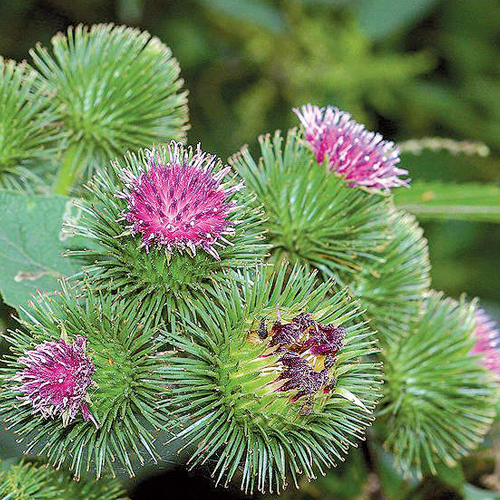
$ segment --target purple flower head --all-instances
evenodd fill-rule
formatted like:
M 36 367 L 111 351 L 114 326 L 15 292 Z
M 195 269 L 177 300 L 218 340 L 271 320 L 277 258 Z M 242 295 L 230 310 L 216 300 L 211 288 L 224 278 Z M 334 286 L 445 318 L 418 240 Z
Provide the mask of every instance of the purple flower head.
M 500 379 L 500 335 L 495 322 L 490 319 L 483 310 L 478 310 L 476 314 L 476 329 L 475 334 L 476 342 L 471 352 L 471 353 L 480 355 L 483 366 Z
M 310 366 L 306 364 L 302 369 L 288 370 L 286 378 L 288 379 L 282 386 L 277 389 L 278 392 L 282 392 L 292 390 L 297 390 L 297 392 L 291 399 L 292 402 L 296 401 L 302 397 L 313 395 L 326 388 L 330 381 L 328 370 L 324 369 L 320 371 L 316 371 Z
M 57 416 L 61 416 L 65 425 L 75 419 L 80 411 L 85 421 L 91 420 L 97 427 L 97 423 L 87 406 L 87 390 L 93 383 L 91 377 L 94 372 L 94 365 L 90 357 L 86 356 L 86 338 L 77 335 L 73 343 L 68 343 L 61 338 L 55 341 L 46 341 L 40 344 L 34 349 L 27 352 L 25 356 L 19 358 L 19 362 L 27 367 L 16 373 L 15 379 L 22 383 L 16 389 L 23 394 L 19 399 L 31 405 L 36 413 L 40 413 L 45 418 L 53 418 Z
M 235 202 L 228 200 L 229 195 L 243 187 L 243 183 L 230 187 L 223 186 L 222 180 L 230 171 L 229 166 L 214 172 L 218 161 L 216 157 L 202 152 L 199 144 L 194 155 L 190 156 L 189 151 L 173 141 L 168 148 L 168 159 L 164 165 L 155 151 L 150 155 L 148 167 L 136 177 L 127 170 L 122 170 L 122 178 L 127 188 L 117 196 L 127 199 L 127 208 L 122 217 L 131 224 L 129 228 L 133 234 L 140 234 L 143 245 L 147 252 L 154 245 L 165 248 L 169 253 L 175 248 L 182 251 L 189 250 L 194 256 L 198 247 L 219 260 L 220 258 L 215 246 L 223 247 L 231 243 L 224 237 L 234 233 L 233 222 L 228 219 L 229 214 L 239 208 Z
M 345 335 L 345 330 L 337 327 L 331 324 L 325 325 L 318 324 L 311 335 L 309 339 L 304 342 L 303 347 L 304 351 L 308 350 L 315 355 L 334 355 L 342 348 Z
M 334 386 L 335 381 L 330 372 L 335 363 L 335 356 L 342 347 L 345 336 L 345 330 L 330 324 L 325 325 L 317 323 L 309 313 L 302 313 L 295 317 L 288 323 L 283 323 L 277 309 L 277 320 L 272 327 L 268 347 L 276 349 L 272 353 L 281 355 L 277 361 L 280 373 L 273 383 L 284 381 L 276 390 L 277 392 L 296 391 L 290 400 L 295 401 L 305 396 L 312 396 L 320 391 L 327 392 Z M 265 353 L 264 357 L 270 355 Z
M 273 325 L 271 331 L 272 336 L 270 341 L 269 346 L 292 344 L 296 344 L 299 339 L 309 327 L 315 325 L 315 322 L 309 313 L 302 313 L 292 319 L 291 323 L 282 324 L 279 312 L 279 307 L 277 307 L 277 320 Z
M 329 169 L 334 172 L 341 175 L 348 181 L 350 186 L 363 186 L 386 191 L 393 187 L 408 186 L 408 180 L 399 177 L 408 174 L 406 170 L 398 168 L 399 158 L 399 152 L 392 142 L 385 141 L 380 134 L 367 131 L 364 126 L 354 121 L 349 114 L 331 106 L 323 108 L 309 104 L 304 106 L 300 110 L 294 109 L 305 129 L 305 136 L 312 149 L 317 161 L 321 163 L 327 158 Z

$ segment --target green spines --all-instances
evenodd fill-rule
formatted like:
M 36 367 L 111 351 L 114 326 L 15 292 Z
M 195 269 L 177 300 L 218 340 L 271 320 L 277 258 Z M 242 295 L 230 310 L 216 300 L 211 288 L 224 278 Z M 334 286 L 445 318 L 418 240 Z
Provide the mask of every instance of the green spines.
M 183 426 L 176 436 L 185 440 L 191 454 L 190 465 L 213 462 L 213 475 L 219 483 L 225 477 L 226 486 L 238 471 L 243 491 L 280 491 L 290 481 L 296 484 L 301 473 L 311 479 L 344 458 L 350 446 L 355 446 L 373 419 L 373 410 L 380 393 L 380 366 L 369 356 L 377 351 L 373 334 L 365 323 L 360 322 L 358 304 L 343 291 L 333 288 L 331 283 L 319 284 L 314 276 L 297 267 L 283 266 L 279 273 L 267 278 L 261 269 L 255 274 L 244 274 L 228 288 L 221 288 L 212 295 L 198 298 L 199 321 L 195 323 L 179 320 L 174 323 L 170 337 L 174 352 L 165 358 L 164 376 L 172 385 L 168 400 L 176 426 Z M 285 324 L 300 313 L 309 313 L 317 323 L 329 323 L 346 330 L 343 348 L 336 354 L 330 373 L 332 383 L 328 391 L 320 391 L 295 399 L 297 391 L 279 390 L 278 376 L 283 372 L 277 363 L 282 351 L 274 352 L 269 343 L 271 337 L 262 338 L 257 334 L 264 318 L 271 326 L 278 318 Z
M 91 470 L 99 478 L 104 471 L 112 471 L 117 464 L 132 476 L 136 461 L 157 460 L 154 441 L 156 431 L 164 427 L 168 417 L 165 411 L 158 407 L 157 401 L 165 390 L 156 357 L 159 348 L 158 329 L 155 325 L 154 312 L 142 310 L 137 302 L 119 302 L 111 296 L 103 296 L 84 287 L 84 294 L 65 287 L 62 293 L 52 297 L 41 298 L 26 311 L 27 320 L 22 320 L 22 329 L 11 332 L 5 337 L 10 341 L 12 354 L 6 357 L 6 366 L 2 369 L 1 410 L 4 419 L 26 445 L 29 452 L 46 455 L 51 463 L 57 466 L 64 464 L 79 478 L 83 472 Z M 96 367 L 92 379 L 94 383 L 87 392 L 89 410 L 99 426 L 78 416 L 66 426 L 60 417 L 46 418 L 34 413 L 30 405 L 19 403 L 18 382 L 12 377 L 25 367 L 19 362 L 19 358 L 43 342 L 63 338 L 71 341 L 80 334 L 87 339 L 87 353 Z
M 118 481 L 104 477 L 98 482 L 87 479 L 77 482 L 71 479 L 66 473 L 54 470 L 41 463 L 21 462 L 16 464 L 9 465 L 5 463 L 0 463 L 0 498 L 14 500 L 59 500 L 63 499 L 82 500 L 128 500 Z
M 435 462 L 443 462 L 450 466 L 467 454 L 479 444 L 488 430 L 494 417 L 499 388 L 492 376 L 480 364 L 478 357 L 470 354 L 475 341 L 475 305 L 444 298 L 441 293 L 431 292 L 425 300 L 423 313 L 408 324 L 407 336 L 399 339 L 398 343 L 383 352 L 386 382 L 381 412 L 390 428 L 385 444 L 395 455 L 400 467 L 409 474 L 413 466 L 418 471 L 425 467 L 436 475 Z
M 66 152 L 56 185 L 56 191 L 64 193 L 81 174 L 89 174 L 97 167 L 103 167 L 112 159 L 130 149 L 150 146 L 157 142 L 173 139 L 184 140 L 187 127 L 187 100 L 185 91 L 181 91 L 183 82 L 179 77 L 180 69 L 170 50 L 159 39 L 139 30 L 110 24 L 97 24 L 90 28 L 80 25 L 75 28 L 69 28 L 66 34 L 59 33 L 52 40 L 52 52 L 39 45 L 30 52 L 52 109 L 61 114 L 62 128 L 68 135 Z
M 57 113 L 49 107 L 49 102 L 44 95 L 45 91 L 40 84 L 39 77 L 33 69 L 25 63 L 17 63 L 13 61 L 7 61 L 0 57 L 0 187 L 17 188 L 24 185 L 29 181 L 37 179 L 42 173 L 41 163 L 50 161 L 55 151 L 54 140 L 60 138 L 55 123 L 58 117 Z
M 365 265 L 361 272 L 357 273 L 349 284 L 355 297 L 359 298 L 366 310 L 367 315 L 372 321 L 373 327 L 378 331 L 379 337 L 384 344 L 397 342 L 400 337 L 405 335 L 408 323 L 419 316 L 423 298 L 430 285 L 430 265 L 427 242 L 414 216 L 394 210 L 388 220 L 388 232 L 390 241 L 383 253 L 383 258 L 375 260 Z
M 232 194 L 229 199 L 234 200 L 239 207 L 227 217 L 233 224 L 234 234 L 226 237 L 230 243 L 218 251 L 220 260 L 203 251 L 198 251 L 195 256 L 174 250 L 170 251 L 156 246 L 147 251 L 141 244 L 141 236 L 132 234 L 122 216 L 127 207 L 127 200 L 118 196 L 125 186 L 119 176 L 123 167 L 134 176 L 139 176 L 148 163 L 151 152 L 142 150 L 135 154 L 129 152 L 122 161 L 114 161 L 108 170 L 100 172 L 90 183 L 88 187 L 96 202 L 81 201 L 84 215 L 76 228 L 77 233 L 86 238 L 93 249 L 71 252 L 72 256 L 84 258 L 88 265 L 86 269 L 98 289 L 116 293 L 120 296 L 142 302 L 152 311 L 165 310 L 167 317 L 173 310 L 189 316 L 192 312 L 191 304 L 197 295 L 203 294 L 217 283 L 228 279 L 226 271 L 252 266 L 264 259 L 269 247 L 264 241 L 261 212 L 254 206 L 254 199 L 245 190 Z M 154 150 L 161 162 L 168 163 L 168 152 L 166 147 L 162 146 Z M 227 186 L 236 186 L 237 180 L 234 176 L 227 182 Z M 216 173 L 222 168 L 220 162 L 216 166 Z
M 319 269 L 325 278 L 334 278 L 341 283 L 347 283 L 371 261 L 383 258 L 383 252 L 389 241 L 388 231 L 390 214 L 390 198 L 359 189 L 349 188 L 343 179 L 331 173 L 323 165 L 318 165 L 308 145 L 304 140 L 300 131 L 292 128 L 284 139 L 279 131 L 272 136 L 268 135 L 259 137 L 261 158 L 256 162 L 246 147 L 229 161 L 245 181 L 247 186 L 257 194 L 256 204 L 262 204 L 265 216 L 268 240 L 273 246 L 272 259 L 278 268 L 284 259 Z

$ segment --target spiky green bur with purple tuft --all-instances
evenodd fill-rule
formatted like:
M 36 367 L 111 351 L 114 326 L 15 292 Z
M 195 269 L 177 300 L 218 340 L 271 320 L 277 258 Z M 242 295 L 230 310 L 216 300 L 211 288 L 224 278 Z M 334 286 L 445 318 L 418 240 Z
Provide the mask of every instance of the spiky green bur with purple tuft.
M 50 108 L 50 103 L 45 97 L 44 93 L 46 89 L 40 84 L 39 77 L 35 71 L 25 63 L 17 63 L 13 61 L 7 61 L 0 56 L 0 187 L 16 189 L 36 182 L 40 183 L 40 177 L 43 173 L 42 163 L 48 164 L 55 154 L 55 140 L 61 139 L 61 135 L 57 132 L 56 122 L 60 116 Z
M 61 293 L 52 298 L 41 297 L 25 311 L 26 320 L 21 320 L 21 329 L 6 334 L 11 351 L 2 370 L 0 412 L 4 421 L 26 445 L 27 452 L 45 455 L 52 465 L 69 467 L 77 478 L 90 469 L 99 478 L 104 471 L 125 470 L 132 476 L 137 461 L 156 461 L 155 434 L 164 426 L 168 416 L 157 403 L 164 390 L 156 356 L 159 348 L 158 329 L 150 312 L 143 311 L 136 302 L 121 302 L 110 296 L 104 297 L 85 286 L 82 293 L 65 287 Z
M 471 452 L 483 439 L 489 429 L 495 415 L 495 409 L 500 395 L 497 374 L 491 372 L 484 365 L 486 361 L 482 353 L 474 350 L 478 340 L 476 334 L 478 326 L 475 303 L 457 302 L 433 291 L 425 299 L 423 312 L 408 325 L 406 336 L 401 338 L 398 343 L 383 351 L 386 384 L 377 422 L 386 423 L 389 428 L 385 446 L 394 453 L 399 467 L 407 474 L 424 469 L 437 474 L 436 463 L 444 463 L 451 467 L 462 457 Z
M 326 278 L 334 278 L 342 283 L 348 282 L 353 274 L 359 272 L 366 263 L 381 258 L 381 253 L 387 245 L 389 240 L 387 233 L 391 215 L 390 200 L 386 197 L 367 193 L 357 189 L 348 188 L 342 178 L 332 175 L 318 164 L 299 130 L 291 129 L 284 138 L 278 130 L 273 136 L 267 135 L 259 137 L 261 156 L 255 161 L 246 146 L 230 159 L 230 163 L 245 181 L 246 186 L 257 194 L 256 203 L 262 204 L 265 216 L 268 242 L 273 246 L 272 257 L 278 268 L 283 260 L 300 263 L 319 269 Z
M 217 282 L 228 280 L 226 271 L 244 268 L 263 260 L 269 247 L 264 242 L 261 213 L 256 207 L 248 208 L 255 201 L 245 190 L 244 186 L 215 156 L 171 142 L 169 146 L 127 155 L 123 161 L 115 161 L 108 170 L 100 172 L 88 186 L 98 203 L 82 202 L 85 215 L 76 232 L 100 245 L 95 249 L 72 253 L 86 259 L 89 264 L 87 270 L 98 288 L 143 302 L 146 309 L 155 310 L 166 308 L 167 314 L 174 310 L 179 310 L 188 315 L 192 312 L 191 303 L 199 293 L 203 293 Z
M 236 475 L 244 491 L 280 491 L 290 481 L 296 485 L 301 474 L 311 480 L 328 468 L 343 460 L 349 449 L 363 439 L 365 430 L 372 422 L 374 408 L 380 393 L 380 365 L 371 358 L 377 350 L 375 338 L 366 323 L 361 322 L 358 303 L 329 283 L 318 284 L 314 274 L 307 273 L 303 268 L 283 266 L 279 273 L 267 278 L 262 270 L 241 276 L 241 280 L 235 280 L 230 289 L 222 288 L 197 299 L 198 322 L 191 322 L 180 319 L 172 324 L 172 330 L 168 338 L 174 348 L 164 359 L 163 375 L 170 388 L 166 403 L 171 407 L 175 438 L 182 438 L 191 455 L 189 465 L 210 463 L 218 483 L 223 479 L 226 486 Z
M 15 464 L 0 463 L 0 498 L 16 500 L 60 500 L 64 499 L 81 500 L 127 500 L 126 495 L 117 479 L 103 478 L 98 482 L 85 478 L 78 483 L 61 471 L 55 471 L 42 463 L 23 461 Z
M 392 342 L 411 317 L 418 313 L 420 298 L 429 285 L 429 262 L 426 242 L 418 225 L 413 217 L 396 211 L 389 195 L 352 186 L 343 176 L 335 175 L 327 166 L 319 164 L 309 143 L 300 131 L 290 130 L 285 140 L 278 131 L 274 136 L 260 136 L 261 157 L 255 161 L 246 147 L 230 160 L 248 187 L 257 193 L 257 202 L 262 204 L 265 216 L 268 241 L 272 246 L 271 258 L 278 267 L 285 259 L 319 269 L 324 279 L 334 278 L 341 283 L 351 286 L 372 319 L 384 342 Z
M 41 75 L 40 81 L 51 109 L 60 114 L 61 128 L 67 135 L 66 153 L 56 183 L 56 191 L 65 193 L 81 175 L 87 176 L 127 150 L 133 150 L 173 139 L 184 140 L 187 127 L 187 94 L 182 89 L 183 82 L 179 77 L 180 69 L 170 50 L 159 39 L 137 29 L 109 24 L 98 24 L 91 27 L 81 25 L 69 28 L 66 34 L 58 33 L 52 40 L 52 51 L 38 44 L 30 53 L 35 67 Z
M 384 140 L 381 134 L 367 131 L 363 125 L 358 123 L 352 119 L 351 115 L 332 106 L 323 108 L 309 104 L 294 110 L 303 125 L 305 132 L 305 136 L 310 145 L 318 163 L 326 162 L 329 170 L 334 173 L 341 176 L 352 186 L 360 186 L 372 189 L 387 191 L 395 187 L 408 186 L 408 180 L 401 177 L 407 175 L 408 171 L 397 167 L 399 161 L 399 151 L 392 142 Z

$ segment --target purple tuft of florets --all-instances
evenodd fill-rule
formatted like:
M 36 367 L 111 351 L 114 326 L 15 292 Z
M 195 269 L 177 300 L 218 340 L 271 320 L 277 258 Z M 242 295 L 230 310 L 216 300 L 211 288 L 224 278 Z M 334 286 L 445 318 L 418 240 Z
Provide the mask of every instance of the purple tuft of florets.
M 91 421 L 98 427 L 97 423 L 87 406 L 87 390 L 93 384 L 92 377 L 94 370 L 94 365 L 90 357 L 86 356 L 86 337 L 77 335 L 73 343 L 68 343 L 63 338 L 53 341 L 46 341 L 40 344 L 34 349 L 29 351 L 22 357 L 18 361 L 27 367 L 16 373 L 14 379 L 22 384 L 15 389 L 23 395 L 17 398 L 32 406 L 35 413 L 39 413 L 45 418 L 61 417 L 65 426 L 77 417 L 80 412 L 85 421 Z
M 283 323 L 277 308 L 277 321 L 272 325 L 268 347 L 274 349 L 272 353 L 281 355 L 276 362 L 281 371 L 273 383 L 284 381 L 275 391 L 280 392 L 295 391 L 291 398 L 292 403 L 305 396 L 311 397 L 321 391 L 328 393 L 335 384 L 335 380 L 329 372 L 334 366 L 337 353 L 342 349 L 345 336 L 345 330 L 332 324 L 318 324 L 310 314 L 304 312 L 295 317 L 288 323 Z
M 334 355 L 342 348 L 345 335 L 345 330 L 341 328 L 336 327 L 332 324 L 324 325 L 319 324 L 313 332 L 308 340 L 304 342 L 303 347 L 304 351 L 308 350 L 315 355 Z
M 234 234 L 234 223 L 227 216 L 239 208 L 237 204 L 229 199 L 230 195 L 244 187 L 242 183 L 229 187 L 225 186 L 222 181 L 230 171 L 230 166 L 215 172 L 218 160 L 215 156 L 203 153 L 199 144 L 194 156 L 180 144 L 173 142 L 168 146 L 168 157 L 164 164 L 154 151 L 150 154 L 149 163 L 146 169 L 137 176 L 124 169 L 120 175 L 127 189 L 117 195 L 127 200 L 127 208 L 122 215 L 125 220 L 130 223 L 129 229 L 135 234 L 141 235 L 142 245 L 148 252 L 153 245 L 164 249 L 169 253 L 174 249 L 187 250 L 194 256 L 199 247 L 219 260 L 220 258 L 215 246 L 223 247 L 232 244 L 224 237 Z
M 348 181 L 350 186 L 363 186 L 369 188 L 387 191 L 392 187 L 408 186 L 409 181 L 400 177 L 409 174 L 406 170 L 396 167 L 399 162 L 399 152 L 392 142 L 385 141 L 380 134 L 367 131 L 363 125 L 354 121 L 349 114 L 332 106 L 323 108 L 309 104 L 294 110 L 305 129 L 305 136 L 312 149 L 317 161 L 321 164 L 326 157 L 330 170 L 342 176 Z
M 483 310 L 478 310 L 476 314 L 476 327 L 475 334 L 476 342 L 471 353 L 480 355 L 482 365 L 492 373 L 500 380 L 500 334 L 494 321 L 491 320 Z

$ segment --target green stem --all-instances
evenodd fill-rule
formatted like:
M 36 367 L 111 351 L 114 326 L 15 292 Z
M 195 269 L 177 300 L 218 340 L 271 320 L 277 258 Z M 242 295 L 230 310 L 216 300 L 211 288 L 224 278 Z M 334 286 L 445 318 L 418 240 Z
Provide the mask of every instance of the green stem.
M 69 146 L 63 156 L 61 164 L 56 177 L 53 192 L 57 194 L 68 195 L 75 182 L 78 175 L 78 170 L 76 167 L 76 161 L 78 154 L 77 145 L 75 144 Z

